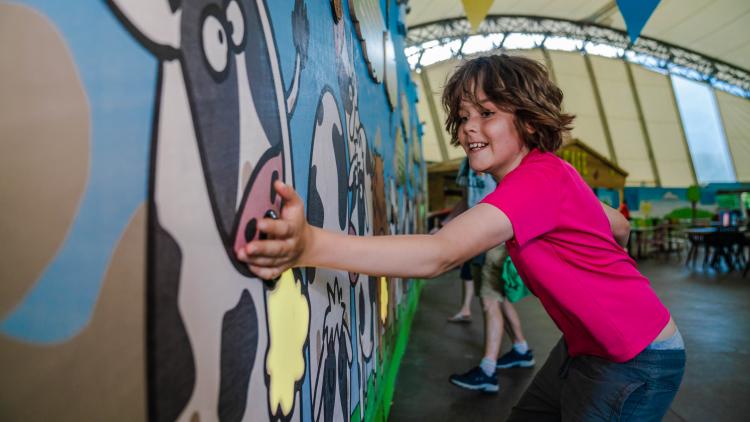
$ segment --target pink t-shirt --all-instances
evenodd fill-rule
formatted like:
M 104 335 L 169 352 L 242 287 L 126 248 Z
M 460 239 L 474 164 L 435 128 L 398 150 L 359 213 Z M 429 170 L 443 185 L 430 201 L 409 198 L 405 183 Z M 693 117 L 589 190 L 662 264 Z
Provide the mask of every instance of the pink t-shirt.
M 564 336 L 570 356 L 593 355 L 617 362 L 629 360 L 645 349 L 668 323 L 670 315 L 651 287 L 648 279 L 637 270 L 635 262 L 614 239 L 608 219 L 595 195 L 573 167 L 553 154 L 540 152 L 534 149 L 524 158 L 519 166 L 504 177 L 496 189 L 482 201 L 500 209 L 509 217 L 514 230 L 514 237 L 506 243 L 511 257 L 527 287 L 537 296 Z

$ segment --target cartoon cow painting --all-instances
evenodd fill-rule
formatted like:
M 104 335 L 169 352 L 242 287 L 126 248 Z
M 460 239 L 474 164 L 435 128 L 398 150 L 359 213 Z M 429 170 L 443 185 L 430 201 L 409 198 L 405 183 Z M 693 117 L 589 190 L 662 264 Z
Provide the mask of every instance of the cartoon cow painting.
M 348 211 L 349 220 L 348 233 L 363 236 L 373 235 L 372 221 L 373 217 L 372 184 L 374 166 L 365 128 L 360 119 L 360 104 L 358 75 L 355 71 L 353 47 L 353 40 L 347 37 L 344 22 L 340 22 L 334 29 L 334 42 L 338 60 L 338 82 L 344 108 L 344 121 L 349 160 L 348 177 L 348 189 L 350 196 Z M 359 373 L 359 400 L 366 403 L 368 380 L 375 370 L 373 356 L 376 349 L 376 301 L 377 279 L 363 274 L 350 273 L 349 276 L 356 314 L 356 324 L 352 327 L 356 332 L 358 342 L 357 355 L 357 366 Z
M 338 101 L 330 88 L 325 88 L 318 102 L 311 155 L 308 191 L 308 208 L 307 217 L 311 224 L 331 230 L 354 235 L 372 235 L 372 215 L 371 182 L 374 170 L 365 129 L 359 117 L 359 89 L 353 61 L 352 40 L 347 38 L 344 21 L 340 21 L 334 27 L 334 43 L 337 60 L 337 72 L 343 115 L 340 113 Z M 310 368 L 313 379 L 313 419 L 324 421 L 348 419 L 352 401 L 357 398 L 360 404 L 366 403 L 367 381 L 375 369 L 373 355 L 377 345 L 375 303 L 376 291 L 375 278 L 364 275 L 324 269 L 309 269 L 308 273 L 309 295 L 313 319 L 325 321 L 323 326 L 311 329 L 311 338 L 323 339 L 312 344 Z M 357 374 L 356 382 L 350 376 L 352 370 Z M 362 414 L 351 417 L 363 418 Z
M 149 413 L 153 420 L 214 420 L 218 416 L 223 420 L 264 419 L 277 411 L 260 406 L 246 407 L 247 402 L 260 403 L 267 393 L 260 382 L 250 382 L 250 377 L 262 376 L 266 369 L 259 355 L 270 343 L 267 325 L 258 322 L 259 306 L 265 303 L 266 288 L 235 257 L 235 249 L 257 236 L 256 222 L 270 210 L 279 210 L 280 201 L 271 188 L 273 180 L 293 181 L 288 121 L 299 91 L 300 72 L 305 63 L 308 26 L 304 4 L 298 0 L 292 16 L 296 50 L 294 79 L 287 95 L 285 91 L 271 25 L 264 0 L 182 1 L 110 0 L 110 7 L 138 41 L 159 59 L 159 80 L 153 129 L 152 164 L 149 216 L 149 261 L 148 336 Z
M 277 280 L 260 280 L 235 258 L 235 249 L 258 237 L 257 222 L 271 210 L 279 213 L 281 204 L 271 187 L 276 179 L 305 187 L 307 218 L 312 224 L 344 234 L 367 236 L 406 230 L 403 189 L 394 192 L 391 157 L 395 111 L 382 85 L 367 74 L 367 56 L 354 33 L 369 17 L 360 13 L 354 21 L 356 2 L 237 0 L 109 0 L 94 4 L 72 3 L 62 8 L 53 0 L 24 0 L 0 6 L 1 28 L 13 29 L 2 42 L 8 51 L 6 86 L 16 86 L 3 99 L 13 126 L 0 143 L 26 172 L 20 178 L 15 165 L 4 169 L 14 186 L 15 213 L 6 213 L 0 223 L 21 227 L 35 215 L 66 214 L 58 222 L 42 255 L 39 240 L 5 242 L 19 252 L 9 256 L 13 297 L 4 299 L 1 344 L 5 358 L 3 415 L 13 420 L 123 419 L 165 421 L 360 421 L 387 408 L 381 371 L 393 356 L 393 333 L 400 328 L 393 288 L 371 276 L 319 268 L 287 271 Z M 60 180 L 59 158 L 69 161 L 67 180 Z M 379 21 L 388 9 L 375 8 L 370 18 Z M 80 119 L 71 123 L 70 113 L 58 113 L 61 103 Z M 368 35 L 379 39 L 386 26 Z M 316 56 L 307 60 L 308 41 Z M 23 258 L 44 255 L 27 265 Z M 75 195 L 66 186 L 80 187 Z
M 349 293 L 349 276 L 348 272 L 320 268 L 307 270 L 310 306 L 314 319 L 323 321 L 322 325 L 311 328 L 310 372 L 313 389 L 312 412 L 314 421 L 349 420 L 351 379 L 349 375 L 353 356 L 349 319 L 350 302 Z M 312 142 L 307 199 L 307 219 L 312 225 L 341 233 L 347 233 L 349 224 L 348 209 L 347 147 L 337 101 L 331 89 L 325 88 L 318 102 Z

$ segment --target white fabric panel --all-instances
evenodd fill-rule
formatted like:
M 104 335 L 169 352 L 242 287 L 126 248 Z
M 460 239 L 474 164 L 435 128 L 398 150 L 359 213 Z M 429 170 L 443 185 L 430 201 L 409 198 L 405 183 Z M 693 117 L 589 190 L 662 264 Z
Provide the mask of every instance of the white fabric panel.
M 421 79 L 421 75 L 412 71 L 412 80 L 417 84 L 419 92 L 419 101 L 417 105 L 418 114 L 424 119 L 424 136 L 423 138 L 425 161 L 441 162 L 443 161 L 440 149 L 439 140 L 436 132 L 436 128 L 442 131 L 446 144 L 449 159 L 466 156 L 460 147 L 454 147 L 450 145 L 450 134 L 444 129 L 445 113 L 442 106 L 441 97 L 444 85 L 448 77 L 455 69 L 460 62 L 456 60 L 450 60 L 427 67 L 423 70 L 427 75 L 433 92 L 429 93 L 425 91 Z M 437 112 L 439 119 L 438 123 L 433 121 L 428 102 L 428 95 L 432 96 Z
M 617 59 L 610 59 L 590 55 L 594 76 L 597 82 L 615 150 L 618 165 L 628 172 L 627 185 L 655 185 L 655 178 L 652 172 L 645 141 L 639 120 L 632 90 L 628 78 L 624 61 Z
M 661 0 L 659 4 L 642 31 L 643 35 L 699 52 L 746 69 L 750 68 L 750 55 L 748 51 L 750 36 L 750 0 Z M 581 21 L 609 5 L 614 6 L 599 19 L 599 24 L 625 31 L 623 18 L 612 0 L 567 0 L 563 1 L 545 0 L 494 0 L 489 14 L 541 16 Z M 407 16 L 406 20 L 409 27 L 441 20 L 466 16 L 460 0 L 408 0 L 411 11 Z
M 727 10 L 725 15 L 721 16 L 715 16 L 718 20 L 712 23 L 714 26 L 713 30 L 705 34 L 706 36 L 685 44 L 689 48 L 701 51 L 709 52 L 708 54 L 727 62 L 733 63 L 745 69 L 750 68 L 750 56 L 738 54 L 737 50 L 742 47 L 747 46 L 750 23 L 750 2 L 744 1 L 744 14 L 738 14 L 739 10 Z
M 524 50 L 514 50 L 507 52 L 508 55 L 525 57 L 534 60 L 538 62 L 546 67 L 546 65 L 542 51 L 543 50 L 536 48 L 538 49 Z
M 423 0 L 421 1 L 411 1 L 409 5 L 411 9 L 410 13 L 406 17 L 407 24 L 409 27 L 430 22 L 456 17 L 465 17 L 465 13 L 460 0 L 442 1 L 437 1 Z
M 660 40 L 705 54 L 746 69 L 750 67 L 750 55 L 737 54 L 737 49 L 747 45 L 750 37 L 750 2 L 743 0 L 662 0 L 642 31 L 642 35 Z M 626 29 L 620 12 L 611 15 L 612 21 L 606 25 L 622 30 Z
M 597 109 L 596 102 L 583 58 L 579 53 L 570 52 L 550 51 L 552 64 L 558 84 L 564 93 L 563 108 L 566 112 L 575 114 L 576 118 L 573 123 L 574 127 L 572 136 L 579 139 L 605 157 L 609 157 L 609 152 L 601 122 Z
M 732 157 L 738 182 L 750 182 L 750 100 L 744 99 L 719 91 L 715 91 L 720 112 L 722 119 L 727 140 Z
M 449 159 L 464 157 L 465 153 L 461 147 L 455 147 L 450 145 L 451 137 L 444 127 L 446 116 L 441 100 L 443 89 L 449 77 L 461 63 L 459 60 L 449 60 L 430 67 L 427 69 L 430 82 L 433 92 L 433 96 L 440 120 L 438 124 L 443 132 Z
M 514 7 L 521 9 L 515 14 L 524 15 L 563 16 L 567 19 L 578 20 L 587 17 L 595 13 L 604 6 L 605 6 L 612 0 L 567 0 L 563 1 L 551 0 L 525 0 L 523 1 L 515 1 Z M 506 2 L 499 1 L 495 0 L 491 11 L 496 14 L 508 14 Z
M 641 104 L 662 184 L 666 187 L 684 187 L 692 185 L 694 182 L 683 131 L 680 122 L 680 115 L 676 108 L 671 89 L 671 83 L 668 76 L 646 69 L 638 65 L 630 64 Z
M 564 1 L 544 0 L 494 0 L 487 14 L 524 15 L 555 16 L 573 20 L 578 20 L 590 15 L 603 6 L 607 4 L 609 0 L 568 0 Z M 409 0 L 411 10 L 406 19 L 409 26 L 413 26 L 434 21 L 466 16 L 460 0 Z
M 443 162 L 439 147 L 437 137 L 433 128 L 432 120 L 425 91 L 422 86 L 420 75 L 415 72 L 411 72 L 411 80 L 417 85 L 419 100 L 417 104 L 417 112 L 422 120 L 423 136 L 423 149 L 424 159 L 429 162 Z

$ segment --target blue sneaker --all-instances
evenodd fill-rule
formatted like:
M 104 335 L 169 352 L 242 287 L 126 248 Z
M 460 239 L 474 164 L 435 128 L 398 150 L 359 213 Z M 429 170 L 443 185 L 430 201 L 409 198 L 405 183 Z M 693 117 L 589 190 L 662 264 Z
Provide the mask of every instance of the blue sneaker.
M 496 373 L 488 377 L 481 368 L 477 366 L 463 374 L 455 374 L 451 375 L 449 381 L 453 384 L 462 388 L 475 391 L 489 392 L 494 393 L 499 391 L 499 385 L 497 375 Z
M 499 369 L 504 369 L 516 367 L 522 367 L 527 368 L 535 366 L 535 362 L 532 350 L 527 350 L 527 352 L 523 354 L 518 353 L 513 347 L 511 350 L 502 356 L 498 359 L 496 367 Z

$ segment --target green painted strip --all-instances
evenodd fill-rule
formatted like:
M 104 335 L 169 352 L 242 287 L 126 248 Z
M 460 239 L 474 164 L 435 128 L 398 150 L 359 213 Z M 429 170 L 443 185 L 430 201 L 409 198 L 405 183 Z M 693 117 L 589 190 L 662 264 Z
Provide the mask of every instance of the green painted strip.
M 350 421 L 355 421 L 360 419 L 360 408 L 361 404 L 357 404 L 352 413 L 350 419 Z
M 394 348 L 388 353 L 387 347 L 383 348 L 384 352 L 383 365 L 377 372 L 380 376 L 376 383 L 374 392 L 369 396 L 374 398 L 372 403 L 368 400 L 365 417 L 366 422 L 387 422 L 393 398 L 398 371 L 407 346 L 413 319 L 416 312 L 424 280 L 414 280 L 414 290 L 407 300 L 406 306 L 403 307 L 396 329 L 396 336 Z M 383 335 L 383 341 L 388 337 L 388 333 Z

